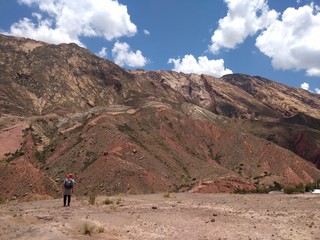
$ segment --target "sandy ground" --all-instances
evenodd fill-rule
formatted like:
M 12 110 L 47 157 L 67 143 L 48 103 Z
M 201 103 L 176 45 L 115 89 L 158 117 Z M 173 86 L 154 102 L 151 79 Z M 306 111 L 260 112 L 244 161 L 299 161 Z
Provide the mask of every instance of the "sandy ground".
M 265 194 L 261 195 L 249 194 L 245 195 L 235 194 L 205 194 L 181 193 L 168 196 L 164 194 L 138 195 L 100 196 L 96 198 L 94 205 L 90 205 L 87 197 L 81 197 L 74 196 L 70 207 L 62 207 L 62 199 L 25 202 L 12 202 L 0 205 L 0 239 L 23 239 L 27 240 L 36 239 L 46 240 L 83 239 L 105 239 L 116 240 L 137 239 L 141 240 L 146 239 L 150 240 L 155 239 L 224 239 L 275 239 L 320 240 L 320 195 L 311 193 L 294 195 L 276 194 Z M 91 236 L 84 234 L 85 224 L 95 227 Z M 106 200 L 113 203 L 105 204 Z

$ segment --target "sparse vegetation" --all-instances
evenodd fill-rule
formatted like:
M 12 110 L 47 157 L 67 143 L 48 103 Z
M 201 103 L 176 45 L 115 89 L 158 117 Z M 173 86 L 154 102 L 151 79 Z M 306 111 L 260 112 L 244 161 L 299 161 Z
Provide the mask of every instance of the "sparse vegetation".
M 110 206 L 110 210 L 115 211 L 117 211 L 118 207 L 118 205 L 112 204 Z
M 303 184 L 301 183 L 299 184 L 294 187 L 288 187 L 284 188 L 284 193 L 288 194 L 299 193 L 303 193 L 305 192 L 305 188 Z
M 5 200 L 3 197 L 0 197 L 0 204 L 5 204 L 6 201 Z
M 89 198 L 89 203 L 90 205 L 94 205 L 96 200 L 96 196 L 94 195 L 90 195 Z
M 103 233 L 105 230 L 106 229 L 102 226 L 101 225 L 98 229 L 98 233 Z
M 275 181 L 274 182 L 274 190 L 276 190 L 280 191 L 282 188 L 281 184 Z
M 122 132 L 133 132 L 133 129 L 129 127 L 127 123 L 125 123 L 121 125 L 117 125 L 118 130 Z
M 16 152 L 12 154 L 13 155 L 6 160 L 8 162 L 10 162 L 15 159 L 19 157 L 24 155 L 25 153 L 20 149 L 18 150 L 16 150 Z
M 181 178 L 181 183 L 180 185 L 176 185 L 175 187 L 175 191 L 177 192 L 181 191 L 182 188 L 183 190 L 183 191 L 191 189 L 195 184 L 194 180 L 193 182 L 190 175 L 186 168 L 187 167 L 183 167 L 186 173 L 187 173 L 186 175 L 182 175 Z
M 305 187 L 305 191 L 308 192 L 309 192 L 315 189 L 318 189 L 320 184 L 320 180 L 318 180 L 312 183 L 306 184 Z
M 116 200 L 116 203 L 118 206 L 121 202 L 122 200 L 123 199 L 119 198 Z
M 108 198 L 104 200 L 103 203 L 107 205 L 112 204 L 113 204 L 113 201 Z
M 279 182 L 274 181 L 274 185 L 272 185 L 267 187 L 263 187 L 259 186 L 261 182 L 257 181 L 255 183 L 256 189 L 251 190 L 241 189 L 237 189 L 236 188 L 235 193 L 245 194 L 246 193 L 268 193 L 271 191 L 279 191 L 283 189 L 283 191 L 285 194 L 289 194 L 300 193 L 309 192 L 319 187 L 320 180 L 317 181 L 313 183 L 309 183 L 305 185 L 301 183 L 293 187 L 287 187 L 283 188 Z
M 253 177 L 254 180 L 259 180 L 257 179 L 263 178 L 269 176 L 273 175 L 272 174 L 266 171 L 265 171 L 263 175 Z
M 35 156 L 38 160 L 40 163 L 44 164 L 47 158 L 50 154 L 54 152 L 55 148 L 55 146 L 53 145 L 49 145 L 44 147 L 43 151 L 37 151 L 35 152 Z
M 39 152 L 41 151 L 36 151 L 35 156 L 38 160 L 39 162 L 44 163 L 45 163 L 45 155 L 43 151 Z
M 279 183 L 275 181 L 274 184 L 275 185 L 265 186 L 260 186 L 260 182 L 256 180 L 255 185 L 256 188 L 251 190 L 241 189 L 237 189 L 236 188 L 235 193 L 243 194 L 250 193 L 269 193 L 271 191 L 279 191 L 283 188 L 282 187 Z
M 164 194 L 163 192 L 163 197 L 166 198 L 170 198 L 171 195 L 170 192 L 165 192 Z
M 82 231 L 84 235 L 88 235 L 91 236 L 93 234 L 95 227 L 94 225 L 90 225 L 89 223 L 84 223 L 82 227 Z
M 275 134 L 271 134 L 267 136 L 266 139 L 266 140 L 277 143 L 277 138 Z
M 84 170 L 98 159 L 98 157 L 97 153 L 92 151 L 88 151 L 87 153 L 86 151 L 86 158 L 84 162 L 84 167 L 83 165 L 82 171 Z
M 218 164 L 221 164 L 221 161 L 222 155 L 219 154 L 215 154 L 214 159 Z
M 235 193 L 240 194 L 244 194 L 257 193 L 261 194 L 268 193 L 271 191 L 269 187 L 262 188 L 260 187 L 256 187 L 256 189 L 246 190 L 248 189 L 237 189 L 236 188 Z

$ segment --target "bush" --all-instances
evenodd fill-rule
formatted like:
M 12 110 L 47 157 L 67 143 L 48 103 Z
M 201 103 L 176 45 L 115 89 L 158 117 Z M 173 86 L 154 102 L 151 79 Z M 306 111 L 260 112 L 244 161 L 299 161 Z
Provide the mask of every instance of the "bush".
M 106 199 L 105 199 L 103 203 L 107 205 L 112 204 L 113 204 L 113 201 L 108 198 Z
M 242 194 L 247 194 L 252 193 L 250 194 L 257 193 L 261 194 L 265 193 L 269 193 L 270 191 L 270 190 L 267 186 L 266 188 L 256 187 L 256 189 L 249 190 L 243 189 L 237 189 L 233 192 L 235 193 Z
M 5 200 L 3 197 L 0 197 L 0 204 L 5 204 L 6 201 Z
M 103 233 L 105 230 L 103 226 L 100 226 L 98 229 L 98 233 Z
M 305 186 L 305 191 L 308 192 L 309 192 L 316 188 L 314 183 L 310 183 Z
M 93 233 L 95 228 L 95 226 L 87 224 L 89 223 L 84 223 L 86 224 L 83 224 L 82 230 L 84 235 L 89 235 L 90 237 Z
M 96 196 L 95 195 L 91 195 L 89 198 L 89 203 L 90 205 L 94 205 L 95 204 Z
M 243 194 L 250 193 L 268 193 L 275 190 L 279 191 L 283 188 L 282 187 L 279 182 L 274 181 L 274 185 L 271 185 L 267 187 L 259 186 L 259 181 L 257 181 L 254 183 L 256 188 L 252 190 L 238 189 L 235 190 L 235 193 Z
M 166 198 L 170 198 L 170 192 L 165 192 L 164 194 L 163 192 L 163 197 Z
M 294 187 L 288 187 L 284 188 L 284 193 L 288 194 L 299 193 L 304 193 L 305 191 L 304 185 L 301 183 L 299 184 Z
M 288 194 L 292 194 L 296 192 L 295 189 L 296 188 L 291 187 L 287 187 L 285 188 L 284 189 L 284 193 Z
M 275 181 L 274 182 L 274 190 L 276 190 L 280 191 L 282 188 L 281 184 Z

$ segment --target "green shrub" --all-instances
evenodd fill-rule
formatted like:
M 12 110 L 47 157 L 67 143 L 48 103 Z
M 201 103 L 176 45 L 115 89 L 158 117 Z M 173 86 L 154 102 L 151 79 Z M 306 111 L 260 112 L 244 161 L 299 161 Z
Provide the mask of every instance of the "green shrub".
M 269 193 L 270 191 L 271 190 L 267 187 L 265 188 L 257 187 L 254 189 L 249 190 L 243 189 L 237 189 L 233 192 L 235 193 L 242 194 L 247 194 L 252 193 L 250 194 L 257 193 L 261 194 L 265 193 Z
M 280 191 L 282 188 L 281 184 L 275 181 L 274 182 L 274 190 L 276 190 Z
M 309 192 L 316 188 L 316 184 L 314 183 L 310 183 L 305 186 L 305 191 L 308 192 Z
M 288 194 L 299 193 L 303 193 L 305 192 L 305 188 L 303 184 L 301 183 L 299 184 L 294 187 L 288 187 L 284 188 L 284 193 Z
M 133 129 L 131 128 L 130 127 L 127 123 L 123 123 L 125 124 L 119 125 L 117 126 L 118 130 L 122 132 L 133 132 Z
M 305 191 L 308 192 L 313 191 L 311 190 L 317 189 L 319 188 L 320 180 L 318 180 L 312 183 L 309 183 L 305 185 Z
M 284 188 L 284 193 L 289 194 L 293 194 L 295 192 L 295 188 L 291 187 L 288 187 Z
M 9 158 L 5 161 L 10 162 L 19 157 L 24 155 L 25 153 L 20 149 L 21 150 L 16 150 L 16 152 L 12 154 L 13 155 L 9 157 Z
M 6 201 L 5 200 L 3 197 L 0 197 L 0 204 L 5 204 Z

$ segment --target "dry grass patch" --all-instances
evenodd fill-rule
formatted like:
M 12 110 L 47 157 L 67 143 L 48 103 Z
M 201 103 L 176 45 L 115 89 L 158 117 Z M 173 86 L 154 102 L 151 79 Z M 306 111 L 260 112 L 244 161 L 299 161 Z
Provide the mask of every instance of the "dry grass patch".
M 91 224 L 87 222 L 82 225 L 82 233 L 85 235 L 91 236 L 95 233 L 104 233 L 105 231 L 105 230 L 104 226 L 99 226 L 98 228 L 95 224 Z
M 89 203 L 90 205 L 94 205 L 96 200 L 96 196 L 95 195 L 91 195 L 89 198 Z
M 103 233 L 105 230 L 106 229 L 102 226 L 101 225 L 98 229 L 98 233 Z
M 166 192 L 161 195 L 165 198 L 170 198 L 175 197 L 173 193 L 167 192 Z
M 84 235 L 88 235 L 91 236 L 93 234 L 95 227 L 94 225 L 90 225 L 89 223 L 84 223 L 82 227 L 82 231 Z
M 106 199 L 102 202 L 106 205 L 113 204 L 113 200 L 111 200 L 108 198 Z

